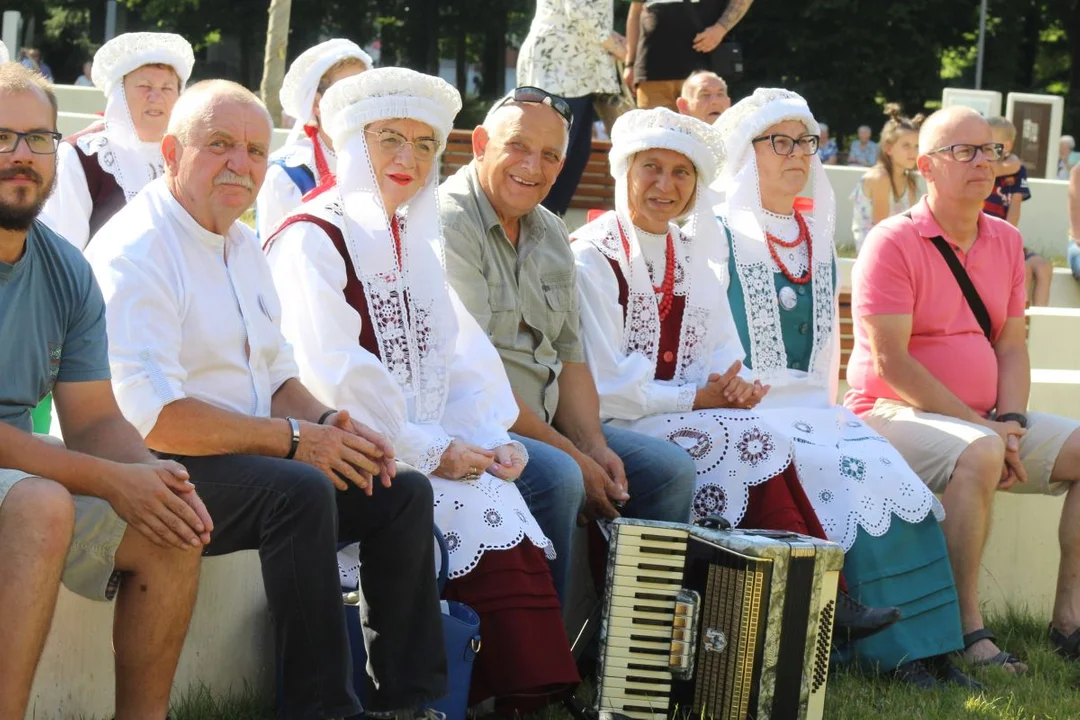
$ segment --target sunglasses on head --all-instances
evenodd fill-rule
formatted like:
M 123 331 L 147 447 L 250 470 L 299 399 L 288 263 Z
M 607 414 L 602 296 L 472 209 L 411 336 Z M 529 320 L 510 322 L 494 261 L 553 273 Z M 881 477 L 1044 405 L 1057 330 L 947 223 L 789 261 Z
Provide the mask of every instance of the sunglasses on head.
M 547 105 L 553 109 L 566 121 L 568 125 L 572 125 L 573 119 L 573 114 L 569 104 L 565 99 L 539 88 L 530 86 L 523 86 L 515 89 L 498 104 L 495 109 L 499 108 L 510 102 L 540 104 Z

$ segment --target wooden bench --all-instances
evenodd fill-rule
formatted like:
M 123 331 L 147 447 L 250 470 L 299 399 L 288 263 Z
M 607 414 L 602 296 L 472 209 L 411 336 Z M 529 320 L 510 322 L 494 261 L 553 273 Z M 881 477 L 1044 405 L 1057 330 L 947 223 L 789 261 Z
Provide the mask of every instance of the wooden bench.
M 614 180 L 611 176 L 608 161 L 608 155 L 611 146 L 610 142 L 593 140 L 591 155 L 571 202 L 571 208 L 608 210 L 614 208 Z M 445 179 L 473 160 L 471 130 L 455 129 L 449 135 L 446 149 L 442 157 L 441 170 L 441 179 Z
M 846 371 L 849 359 L 854 346 L 854 325 L 852 316 L 851 295 L 850 291 L 841 290 L 838 300 L 839 304 L 840 348 L 841 353 L 840 368 L 839 372 L 841 381 L 846 378 Z

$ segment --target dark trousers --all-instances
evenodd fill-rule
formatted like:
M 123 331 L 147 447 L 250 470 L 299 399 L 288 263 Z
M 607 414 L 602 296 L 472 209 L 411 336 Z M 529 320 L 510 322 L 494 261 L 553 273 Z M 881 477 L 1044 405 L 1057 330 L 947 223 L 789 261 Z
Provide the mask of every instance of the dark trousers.
M 352 688 L 352 670 L 336 556 L 337 541 L 360 542 L 361 616 L 368 658 L 365 706 L 371 712 L 414 708 L 446 694 L 446 665 L 439 603 L 434 574 L 432 489 L 425 475 L 401 465 L 390 489 L 376 485 L 372 498 L 353 488 L 341 493 L 320 471 L 303 463 L 275 458 L 237 455 L 233 456 L 175 457 L 188 471 L 216 526 L 205 555 L 220 555 L 257 548 L 274 628 L 281 701 L 277 717 L 290 720 L 316 720 L 357 714 L 362 708 Z
M 593 95 L 566 99 L 571 108 L 574 120 L 569 130 L 569 140 L 565 163 L 550 191 L 542 203 L 545 208 L 561 216 L 566 213 L 591 155 L 592 126 L 594 120 Z

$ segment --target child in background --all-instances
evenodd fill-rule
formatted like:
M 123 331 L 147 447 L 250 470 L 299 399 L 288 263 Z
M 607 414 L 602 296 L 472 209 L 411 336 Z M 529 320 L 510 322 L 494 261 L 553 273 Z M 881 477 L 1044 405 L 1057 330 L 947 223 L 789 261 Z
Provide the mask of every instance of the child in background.
M 1006 220 L 1016 228 L 1020 222 L 1021 203 L 1031 197 L 1026 169 L 1012 150 L 1016 132 L 1015 126 L 1006 117 L 993 117 L 988 120 L 990 125 L 994 142 L 1004 145 L 1003 159 L 993 164 L 996 178 L 994 188 L 984 203 L 983 212 Z M 1050 283 L 1052 279 L 1052 266 L 1046 259 L 1024 246 L 1026 283 L 1030 306 L 1044 306 L 1049 304 Z

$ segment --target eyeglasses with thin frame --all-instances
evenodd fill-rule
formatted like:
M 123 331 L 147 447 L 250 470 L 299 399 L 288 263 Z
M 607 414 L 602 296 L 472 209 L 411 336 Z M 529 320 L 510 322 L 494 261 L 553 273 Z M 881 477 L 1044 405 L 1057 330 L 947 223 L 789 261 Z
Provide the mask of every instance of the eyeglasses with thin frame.
M 21 140 L 25 142 L 32 154 L 47 155 L 55 154 L 63 135 L 57 131 L 40 130 L 21 132 L 0 128 L 0 153 L 11 153 L 15 151 Z
M 523 86 L 515 89 L 502 100 L 494 109 L 500 108 L 510 102 L 522 103 L 543 104 L 553 108 L 566 122 L 568 126 L 573 124 L 573 113 L 568 102 L 563 98 L 536 87 L 530 86 Z
M 812 156 L 818 152 L 820 140 L 818 135 L 807 134 L 796 138 L 783 134 L 776 133 L 752 139 L 752 144 L 769 141 L 774 153 L 781 156 L 789 156 L 794 154 L 796 146 L 801 148 L 805 155 Z
M 379 146 L 386 153 L 395 155 L 407 146 L 412 146 L 416 158 L 423 161 L 433 160 L 439 149 L 439 142 L 433 138 L 420 138 L 410 141 L 396 131 L 385 128 L 381 130 L 364 130 L 369 134 L 377 137 Z
M 980 150 L 988 161 L 999 161 L 1004 155 L 1004 145 L 1000 143 L 976 144 L 958 143 L 936 149 L 926 154 L 936 154 L 948 152 L 955 161 L 965 163 L 972 162 Z

